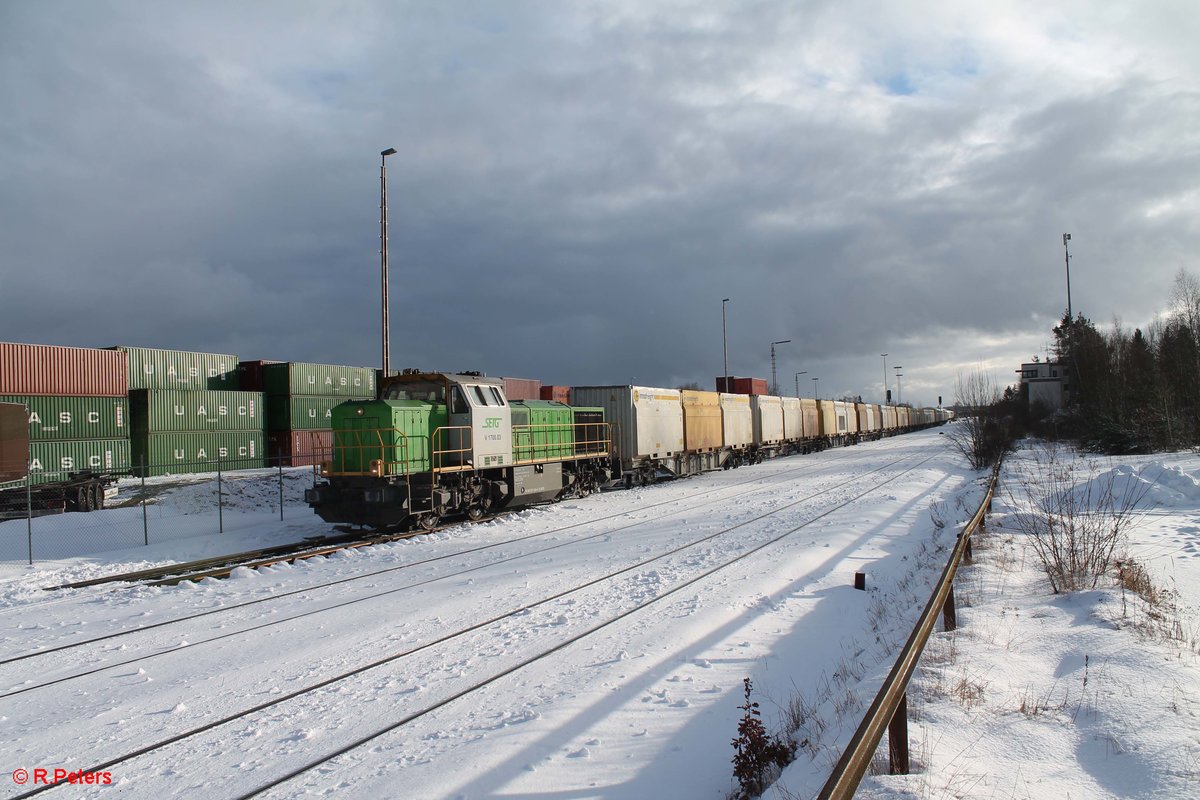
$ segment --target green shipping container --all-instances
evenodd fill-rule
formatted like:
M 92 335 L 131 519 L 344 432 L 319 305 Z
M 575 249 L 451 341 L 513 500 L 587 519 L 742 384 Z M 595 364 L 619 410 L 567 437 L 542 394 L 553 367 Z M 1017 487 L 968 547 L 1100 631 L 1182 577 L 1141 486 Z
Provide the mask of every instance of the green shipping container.
M 223 472 L 266 467 L 264 435 L 261 431 L 249 432 L 222 432 L 191 432 L 135 434 L 132 440 L 132 471 L 137 475 L 144 474 L 150 476 L 216 472 L 219 466 Z
M 30 479 L 35 484 L 67 479 L 69 473 L 87 470 L 100 473 L 127 472 L 131 467 L 131 441 L 127 437 L 119 439 L 68 441 L 39 441 L 30 443 Z
M 111 349 L 126 352 L 128 359 L 129 390 L 144 389 L 231 390 L 239 390 L 238 356 L 143 348 L 116 347 Z
M 0 396 L 0 402 L 24 403 L 29 409 L 29 436 L 32 441 L 50 441 L 129 438 L 130 424 L 127 398 L 119 397 Z
M 332 428 L 332 412 L 334 407 L 348 400 L 368 400 L 374 398 L 362 397 L 353 398 L 339 397 L 324 397 L 293 395 L 282 395 L 267 397 L 267 430 L 272 431 L 303 430 L 326 430 Z
M 368 398 L 373 399 L 377 396 L 376 385 L 376 370 L 369 368 L 291 362 L 278 364 L 267 364 L 262 367 L 264 393 L 271 395 L 339 396 L 345 398 Z
M 130 393 L 130 410 L 133 435 L 175 432 L 230 431 L 263 431 L 265 424 L 263 394 L 257 392 L 217 391 L 136 390 Z

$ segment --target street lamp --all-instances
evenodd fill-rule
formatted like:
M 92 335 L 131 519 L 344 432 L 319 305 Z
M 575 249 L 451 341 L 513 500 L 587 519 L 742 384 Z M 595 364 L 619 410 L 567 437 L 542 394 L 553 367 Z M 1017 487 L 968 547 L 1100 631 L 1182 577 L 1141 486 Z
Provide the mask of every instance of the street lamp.
M 886 368 L 886 357 L 890 354 L 884 353 L 880 355 L 883 359 L 883 386 L 884 390 L 883 395 L 883 403 L 886 404 L 888 396 L 888 382 Z
M 779 394 L 776 373 L 776 362 L 775 345 L 777 345 L 790 342 L 792 340 L 780 340 L 771 343 L 771 356 L 772 384 L 771 393 L 776 396 Z
M 384 378 L 389 374 L 390 346 L 388 268 L 387 188 L 386 167 L 386 157 L 397 152 L 393 147 L 381 151 L 381 186 L 380 219 L 381 231 L 380 235 L 381 243 L 381 284 L 382 306 L 382 367 Z
M 729 383 L 727 337 L 726 314 L 726 304 L 730 301 L 730 297 L 722 299 L 722 322 L 723 344 L 723 378 L 722 376 L 723 391 L 728 392 L 732 391 Z
M 893 368 L 896 372 L 897 384 L 897 400 L 896 405 L 900 405 L 902 402 L 902 387 L 901 383 L 902 373 L 899 371 L 904 368 L 901 366 L 897 366 Z
M 1067 295 L 1068 303 L 1068 324 L 1070 324 L 1072 319 L 1072 309 L 1070 283 L 1069 263 L 1070 259 L 1068 242 L 1072 239 L 1070 233 L 1063 233 L 1063 241 L 1065 254 Z
M 795 373 L 796 392 L 796 396 L 799 400 L 800 396 L 799 384 L 798 379 L 800 375 L 807 374 L 807 371 L 801 371 Z

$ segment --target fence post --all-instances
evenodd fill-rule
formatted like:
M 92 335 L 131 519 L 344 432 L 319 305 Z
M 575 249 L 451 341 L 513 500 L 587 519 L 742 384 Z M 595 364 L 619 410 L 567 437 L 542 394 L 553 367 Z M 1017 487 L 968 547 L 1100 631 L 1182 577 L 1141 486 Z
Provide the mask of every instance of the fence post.
M 147 470 L 146 455 L 144 452 L 141 457 L 141 494 L 143 518 L 144 540 L 144 544 L 148 547 L 148 518 L 146 488 L 146 480 Z
M 956 630 L 956 612 L 954 590 L 953 584 L 951 583 L 943 609 L 943 615 L 944 631 L 949 632 Z
M 279 492 L 280 512 L 280 520 L 284 521 L 284 500 L 283 477 L 283 471 L 282 467 L 283 458 L 281 454 L 277 462 L 278 466 Z
M 32 493 L 31 486 L 32 478 L 30 471 L 31 462 L 27 460 L 26 465 L 26 497 L 28 553 L 28 562 L 30 566 L 33 564 L 33 543 L 32 520 Z
M 221 457 L 218 452 L 217 459 L 218 495 L 219 529 L 219 533 L 223 533 L 223 513 L 222 474 Z
M 908 775 L 910 770 L 909 755 L 909 746 L 907 724 L 907 693 L 905 692 L 901 697 L 895 712 L 888 726 L 889 754 L 889 774 L 896 775 Z

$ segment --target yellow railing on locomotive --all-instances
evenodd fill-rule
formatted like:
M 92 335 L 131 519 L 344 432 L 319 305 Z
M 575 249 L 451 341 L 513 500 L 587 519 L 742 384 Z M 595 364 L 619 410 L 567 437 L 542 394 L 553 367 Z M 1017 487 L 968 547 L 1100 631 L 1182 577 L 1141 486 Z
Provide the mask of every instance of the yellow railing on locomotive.
M 596 423 L 578 423 L 574 425 L 575 431 L 575 452 L 577 456 L 606 456 L 612 451 L 612 435 L 611 424 L 607 422 L 598 422 Z
M 609 423 L 571 423 L 519 424 L 512 427 L 513 450 L 514 464 L 525 464 L 564 460 L 586 456 L 606 456 L 611 446 Z
M 432 472 L 451 472 L 473 470 L 472 453 L 473 449 L 472 432 L 470 426 L 442 426 L 433 431 L 431 456 Z
M 334 431 L 332 435 L 330 460 L 321 462 L 320 474 L 325 475 L 384 477 L 400 475 L 406 477 L 414 471 L 409 437 L 397 428 L 381 429 L 346 429 Z M 414 449 L 428 451 L 428 446 Z

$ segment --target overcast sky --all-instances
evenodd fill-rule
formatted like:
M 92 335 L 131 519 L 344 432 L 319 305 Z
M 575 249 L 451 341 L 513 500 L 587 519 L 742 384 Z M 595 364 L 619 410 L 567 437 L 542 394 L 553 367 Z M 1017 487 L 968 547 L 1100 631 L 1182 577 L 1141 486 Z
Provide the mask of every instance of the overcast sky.
M 0 340 L 83 346 L 131 345 L 228 353 L 255 358 L 380 365 L 379 152 L 389 146 L 392 367 L 485 371 L 563 384 L 711 385 L 722 369 L 721 300 L 727 297 L 729 372 L 770 379 L 770 342 L 792 340 L 777 348 L 780 388 L 805 394 L 881 396 L 884 367 L 902 366 L 904 401 L 952 401 L 956 373 L 983 368 L 1007 385 L 1021 361 L 1042 353 L 1067 302 L 1062 234 L 1070 231 L 1072 307 L 1097 322 L 1144 326 L 1164 309 L 1177 271 L 1200 273 L 1200 7 L 1181 2 L 562 2 L 112 2 L 0 0 Z

